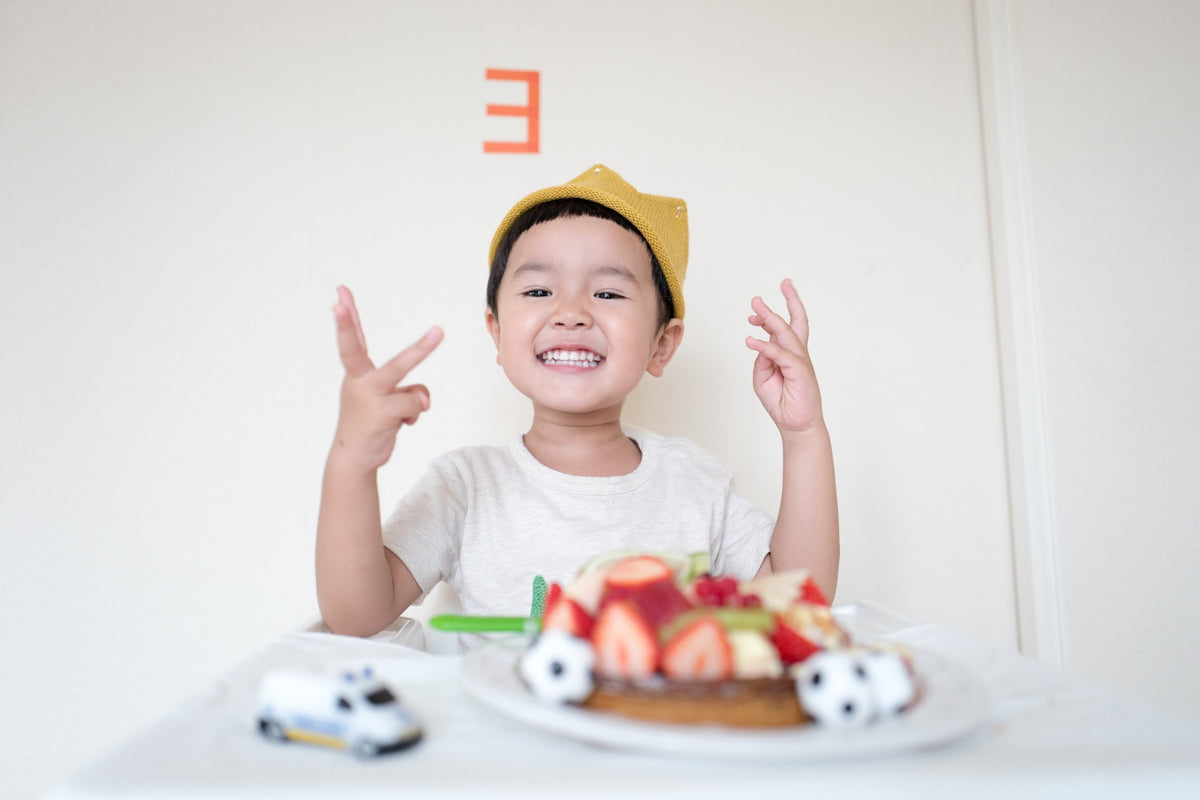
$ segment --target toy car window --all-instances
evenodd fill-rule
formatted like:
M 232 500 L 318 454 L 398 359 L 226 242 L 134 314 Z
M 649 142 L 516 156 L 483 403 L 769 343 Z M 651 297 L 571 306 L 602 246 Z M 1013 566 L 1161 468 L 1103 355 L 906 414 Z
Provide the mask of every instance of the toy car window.
M 350 710 L 352 707 L 348 700 L 344 697 L 339 696 L 337 703 L 338 708 L 345 710 Z
M 389 689 L 385 688 L 381 688 L 366 695 L 366 699 L 373 705 L 383 705 L 395 702 L 395 697 Z

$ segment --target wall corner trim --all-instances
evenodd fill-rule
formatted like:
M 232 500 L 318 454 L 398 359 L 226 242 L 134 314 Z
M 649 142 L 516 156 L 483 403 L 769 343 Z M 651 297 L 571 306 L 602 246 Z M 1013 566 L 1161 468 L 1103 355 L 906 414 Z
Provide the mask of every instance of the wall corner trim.
M 1033 215 L 1019 57 L 1012 0 L 973 0 L 979 93 L 1003 404 L 1017 607 L 1018 635 L 1022 652 L 1041 661 L 1065 667 L 1068 661 L 1053 483 L 1052 450 L 1048 418 L 1039 305 Z

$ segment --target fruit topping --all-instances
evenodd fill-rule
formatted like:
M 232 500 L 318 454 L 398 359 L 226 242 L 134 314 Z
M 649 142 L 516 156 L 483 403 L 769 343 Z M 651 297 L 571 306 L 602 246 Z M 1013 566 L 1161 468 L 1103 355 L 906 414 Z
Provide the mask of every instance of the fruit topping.
M 759 630 L 728 630 L 727 635 L 733 651 L 734 660 L 733 677 L 739 679 L 778 678 L 783 676 L 784 668 L 780 655 L 765 634 Z
M 606 572 L 615 564 L 634 557 L 648 556 L 656 558 L 670 566 L 678 582 L 683 583 L 689 581 L 696 575 L 708 571 L 708 552 L 687 555 L 674 552 L 652 551 L 642 549 L 626 548 L 598 554 L 588 561 L 579 572 L 581 577 L 597 571 Z
M 561 630 L 574 636 L 585 639 L 589 637 L 593 626 L 593 617 L 573 599 L 560 592 L 556 594 L 552 587 L 542 622 L 542 631 Z
M 770 639 L 784 664 L 790 666 L 804 661 L 814 654 L 820 651 L 820 647 L 812 642 L 791 626 L 783 615 L 776 615 L 774 628 L 771 633 Z
M 825 649 L 846 647 L 850 645 L 849 636 L 837 623 L 828 607 L 810 604 L 803 604 L 790 607 L 779 612 L 776 618 L 788 627 L 820 649 Z
M 606 573 L 605 582 L 606 589 L 620 588 L 627 589 L 634 589 L 664 580 L 674 580 L 674 570 L 663 560 L 655 556 L 642 555 L 627 558 L 613 565 Z
M 598 612 L 600 605 L 600 599 L 604 589 L 607 570 L 598 569 L 579 575 L 565 590 L 564 594 L 574 600 L 586 611 L 593 616 Z
M 782 611 L 798 603 L 813 604 L 828 606 L 826 600 L 805 569 L 783 571 L 754 578 L 739 585 L 740 594 L 757 596 L 765 608 L 774 611 Z
M 692 604 L 671 579 L 662 579 L 642 585 L 630 586 L 617 585 L 606 588 L 601 600 L 601 607 L 615 600 L 627 600 L 635 604 L 653 627 L 657 628 L 672 621 L 677 615 L 692 608 Z
M 547 590 L 547 594 L 543 604 L 543 615 L 550 609 L 563 593 L 563 589 L 561 585 L 556 582 L 550 584 Z
M 648 678 L 657 671 L 659 659 L 659 642 L 654 630 L 637 606 L 629 600 L 617 599 L 604 606 L 596 620 L 592 632 L 592 640 L 596 656 L 595 671 L 603 677 L 642 680 Z
M 806 578 L 801 587 L 799 599 L 802 602 L 825 606 L 829 606 L 829 602 L 816 583 L 811 577 Z
M 734 607 L 755 608 L 763 606 L 761 598 L 756 593 L 743 591 L 736 580 L 729 576 L 716 577 L 706 574 L 699 577 L 692 583 L 691 590 L 698 604 L 713 607 Z
M 756 630 L 764 633 L 770 631 L 774 625 L 773 617 L 768 611 L 756 608 L 722 608 L 700 607 L 683 613 L 659 629 L 659 637 L 661 641 L 669 641 L 681 630 L 699 619 L 715 619 L 726 631 L 743 630 Z
M 733 652 L 724 628 L 714 617 L 706 616 L 697 619 L 675 634 L 667 643 L 663 650 L 662 663 L 663 672 L 672 680 L 699 681 L 711 681 L 724 680 L 732 677 L 734 669 Z

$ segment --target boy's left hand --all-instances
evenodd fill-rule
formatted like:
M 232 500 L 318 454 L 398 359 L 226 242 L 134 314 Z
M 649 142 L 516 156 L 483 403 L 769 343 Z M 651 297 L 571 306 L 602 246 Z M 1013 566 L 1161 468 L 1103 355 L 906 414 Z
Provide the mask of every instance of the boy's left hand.
M 820 392 L 808 351 L 809 325 L 805 309 L 791 281 L 786 279 L 781 286 L 790 318 L 790 322 L 769 308 L 760 296 L 751 301 L 753 312 L 748 321 L 768 334 L 766 341 L 752 337 L 746 339 L 747 346 L 758 354 L 753 366 L 753 384 L 760 401 L 782 433 L 805 433 L 823 426 Z

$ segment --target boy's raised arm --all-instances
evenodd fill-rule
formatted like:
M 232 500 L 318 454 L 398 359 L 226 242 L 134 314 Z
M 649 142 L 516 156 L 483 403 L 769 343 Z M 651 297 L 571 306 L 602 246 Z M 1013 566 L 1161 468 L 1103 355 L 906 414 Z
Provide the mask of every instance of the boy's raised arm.
M 333 632 L 355 635 L 372 635 L 387 626 L 421 593 L 418 584 L 402 561 L 383 546 L 376 471 L 390 459 L 399 429 L 405 424 L 413 424 L 430 403 L 429 392 L 423 385 L 399 385 L 408 373 L 433 351 L 443 336 L 440 328 L 431 328 L 421 339 L 378 367 L 370 360 L 356 306 L 348 289 L 340 286 L 334 310 L 339 355 L 345 369 L 337 428 L 324 471 L 316 544 L 316 574 L 318 603 L 325 624 Z
M 753 382 L 756 394 L 779 429 L 783 447 L 783 483 L 780 507 L 765 568 L 774 571 L 806 567 L 826 595 L 832 598 L 836 589 L 840 551 L 838 513 L 831 441 L 823 418 L 819 388 L 808 350 L 809 325 L 806 312 L 791 281 L 786 279 L 781 286 L 789 313 L 789 321 L 770 309 L 760 297 L 754 297 L 749 321 L 769 335 L 766 341 L 748 336 L 746 345 L 758 354 L 753 367 Z

